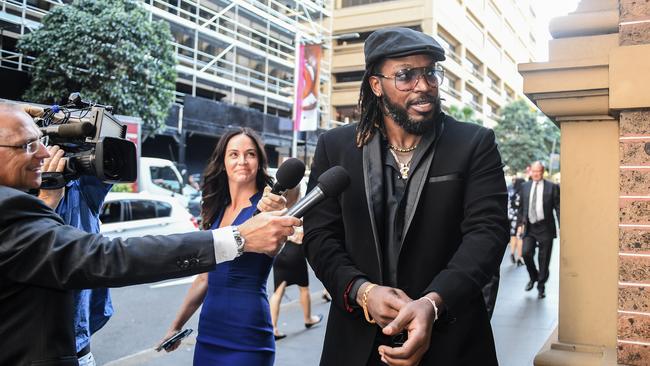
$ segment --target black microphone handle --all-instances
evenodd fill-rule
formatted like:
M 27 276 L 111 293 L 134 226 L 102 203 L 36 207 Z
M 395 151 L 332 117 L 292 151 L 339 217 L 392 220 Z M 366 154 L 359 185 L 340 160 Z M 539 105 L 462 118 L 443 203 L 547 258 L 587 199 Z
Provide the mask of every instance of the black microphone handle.
M 286 189 L 276 182 L 273 186 L 271 191 L 269 192 L 276 195 L 283 195 L 286 190 Z M 261 212 L 258 207 L 256 209 L 253 214 L 253 217 Z
M 308 194 L 304 198 L 297 202 L 294 206 L 290 208 L 286 214 L 286 216 L 290 216 L 298 218 L 302 218 L 305 213 L 318 203 L 325 198 L 325 195 L 319 184 Z

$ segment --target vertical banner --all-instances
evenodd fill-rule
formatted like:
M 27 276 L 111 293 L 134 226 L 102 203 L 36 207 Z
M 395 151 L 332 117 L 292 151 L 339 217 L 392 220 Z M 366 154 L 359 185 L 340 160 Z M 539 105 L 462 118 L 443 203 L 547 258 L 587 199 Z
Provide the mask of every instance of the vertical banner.
M 297 83 L 295 99 L 294 118 L 294 130 L 301 131 L 313 131 L 317 129 L 318 125 L 318 101 L 320 82 L 320 63 L 322 55 L 322 50 L 321 45 L 317 44 L 307 45 L 300 44 L 298 53 L 296 79 Z

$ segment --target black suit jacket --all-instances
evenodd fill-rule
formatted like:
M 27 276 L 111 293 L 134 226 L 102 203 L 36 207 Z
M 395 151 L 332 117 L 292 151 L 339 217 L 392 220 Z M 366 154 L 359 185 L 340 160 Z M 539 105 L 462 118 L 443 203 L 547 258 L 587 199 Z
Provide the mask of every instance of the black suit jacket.
M 189 275 L 211 270 L 215 265 L 213 238 L 210 231 L 180 235 L 154 236 L 124 240 L 111 240 L 96 234 L 90 234 L 65 225 L 57 215 L 39 199 L 17 190 L 0 185 L 0 365 L 56 365 L 60 366 L 77 365 L 73 321 L 73 295 L 71 289 L 124 286 Z
M 556 238 L 557 232 L 555 221 L 553 214 L 554 209 L 559 223 L 560 219 L 560 186 L 544 179 L 543 196 L 542 200 L 543 204 L 545 231 L 549 236 L 549 238 Z M 518 224 L 527 227 L 529 222 L 528 217 L 529 205 L 530 197 L 533 181 L 530 180 L 522 186 L 521 193 L 522 191 L 518 217 Z M 528 235 L 528 230 L 524 230 L 524 236 Z
M 448 310 L 446 316 L 434 325 L 430 348 L 421 365 L 497 365 L 490 324 L 481 295 L 481 288 L 490 279 L 501 260 L 509 235 L 506 208 L 507 194 L 501 161 L 492 131 L 474 124 L 460 123 L 442 114 L 436 125 L 436 142 L 432 144 L 411 177 L 405 212 L 404 239 L 400 250 L 397 274 L 398 286 L 414 300 L 431 291 L 440 293 Z M 316 274 L 333 297 L 320 365 L 365 365 L 370 354 L 377 351 L 372 346 L 378 327 L 365 322 L 360 308 L 348 313 L 344 303 L 344 293 L 353 279 L 362 275 L 375 283 L 382 283 L 383 205 L 382 153 L 378 135 L 360 150 L 355 144 L 355 124 L 328 131 L 320 136 L 312 166 L 309 186 L 313 187 L 318 176 L 332 166 L 341 165 L 350 173 L 351 184 L 339 197 L 324 200 L 304 217 L 305 236 L 304 240 L 306 255 Z

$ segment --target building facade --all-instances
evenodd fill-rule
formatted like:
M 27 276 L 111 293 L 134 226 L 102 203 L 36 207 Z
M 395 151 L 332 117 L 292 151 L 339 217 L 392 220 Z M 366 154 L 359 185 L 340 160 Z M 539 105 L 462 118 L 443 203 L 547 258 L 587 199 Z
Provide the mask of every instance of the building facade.
M 266 142 L 271 164 L 275 166 L 281 157 L 289 155 L 293 139 L 292 120 L 296 42 L 323 44 L 325 52 L 321 64 L 320 127 L 329 128 L 329 96 L 331 27 L 332 0 L 144 0 L 140 3 L 153 20 L 167 21 L 171 29 L 177 61 L 176 101 L 168 117 L 166 130 L 161 134 L 144 140 L 142 155 L 172 159 L 193 173 L 201 171 L 218 137 L 230 126 L 248 126 L 258 131 Z M 19 100 L 28 83 L 27 76 L 32 60 L 17 51 L 15 45 L 20 37 L 38 28 L 42 17 L 54 7 L 69 4 L 70 0 L 0 0 L 0 21 L 1 41 L 0 76 L 5 80 L 10 80 L 17 86 L 0 97 Z M 309 146 L 312 150 L 316 133 L 309 132 L 297 135 L 305 157 Z
M 332 112 L 338 121 L 347 122 L 359 120 L 356 109 L 364 67 L 363 42 L 374 29 L 389 26 L 400 26 L 413 28 L 434 36 L 446 50 L 447 60 L 441 63 L 445 71 L 441 95 L 445 100 L 442 107 L 456 106 L 461 109 L 468 105 L 474 112 L 474 117 L 480 119 L 488 126 L 493 126 L 498 118 L 498 110 L 510 101 L 522 97 L 522 79 L 517 70 L 517 63 L 536 61 L 540 57 L 541 43 L 546 40 L 540 33 L 535 7 L 541 5 L 531 0 L 405 0 L 392 1 L 371 0 L 335 0 L 333 34 L 359 32 L 361 37 L 352 41 L 340 41 L 335 44 L 332 66 L 333 81 Z

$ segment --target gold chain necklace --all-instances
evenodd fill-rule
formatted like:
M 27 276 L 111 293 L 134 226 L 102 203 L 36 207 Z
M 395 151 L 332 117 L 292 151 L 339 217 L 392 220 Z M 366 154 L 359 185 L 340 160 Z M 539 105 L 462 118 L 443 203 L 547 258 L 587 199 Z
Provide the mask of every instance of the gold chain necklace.
M 403 153 L 406 153 L 414 151 L 417 147 L 417 144 L 414 144 L 413 146 L 405 148 L 398 147 L 391 144 L 388 144 L 389 149 L 392 151 L 394 150 L 395 151 Z
M 401 179 L 405 180 L 408 179 L 408 176 L 410 168 L 410 164 L 412 160 L 412 156 L 406 163 L 402 163 L 399 159 L 396 153 L 391 149 L 389 149 L 395 160 L 399 166 L 399 170 L 401 177 Z

